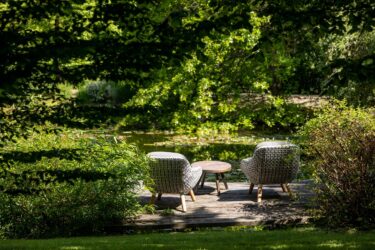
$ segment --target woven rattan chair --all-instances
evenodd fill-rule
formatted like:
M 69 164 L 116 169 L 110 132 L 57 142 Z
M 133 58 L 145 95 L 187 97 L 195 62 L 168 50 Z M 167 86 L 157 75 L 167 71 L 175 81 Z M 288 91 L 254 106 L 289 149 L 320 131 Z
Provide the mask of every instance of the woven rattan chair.
M 154 205 L 156 194 L 158 192 L 158 200 L 160 200 L 163 193 L 173 193 L 180 194 L 183 212 L 186 212 L 185 194 L 190 194 L 193 201 L 195 201 L 195 197 L 193 189 L 198 183 L 202 174 L 202 167 L 191 167 L 190 163 L 182 154 L 169 152 L 152 152 L 147 155 L 151 158 L 150 166 L 151 170 L 151 177 L 154 182 L 153 191 L 150 203 Z
M 288 191 L 289 194 L 292 198 L 292 194 L 288 184 L 295 178 L 299 168 L 299 148 L 295 145 L 288 142 L 281 142 L 274 141 L 270 142 L 262 142 L 256 146 L 253 157 L 248 158 L 241 161 L 240 167 L 250 182 L 249 194 L 251 195 L 254 185 L 258 185 L 257 201 L 262 202 L 262 189 L 264 184 L 279 184 L 284 192 Z

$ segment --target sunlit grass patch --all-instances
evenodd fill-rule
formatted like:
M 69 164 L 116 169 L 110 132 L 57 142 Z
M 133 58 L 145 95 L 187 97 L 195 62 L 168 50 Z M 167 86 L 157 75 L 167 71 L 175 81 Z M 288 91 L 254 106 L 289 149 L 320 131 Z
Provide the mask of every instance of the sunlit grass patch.
M 214 230 L 206 229 L 202 231 L 182 232 L 167 232 L 140 234 L 120 236 L 94 237 L 66 238 L 43 240 L 6 240 L 0 242 L 0 249 L 60 249 L 64 250 L 77 249 L 160 249 L 211 249 L 215 250 L 224 249 L 324 249 L 373 249 L 375 246 L 375 231 L 361 232 L 353 232 L 349 233 L 344 231 L 339 232 L 323 230 L 312 227 L 294 228 L 281 230 L 241 231 L 230 231 L 224 228 L 218 228 Z

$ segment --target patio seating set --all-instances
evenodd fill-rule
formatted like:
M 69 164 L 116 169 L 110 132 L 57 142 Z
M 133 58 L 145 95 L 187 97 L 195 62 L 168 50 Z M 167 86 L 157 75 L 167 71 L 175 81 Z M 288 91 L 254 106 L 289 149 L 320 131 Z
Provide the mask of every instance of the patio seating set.
M 220 182 L 224 183 L 226 189 L 228 189 L 228 185 L 223 174 L 231 170 L 231 164 L 220 161 L 201 161 L 190 164 L 184 155 L 172 152 L 152 152 L 147 155 L 151 158 L 150 167 L 153 181 L 152 194 L 150 203 L 155 204 L 156 194 L 159 201 L 164 193 L 180 194 L 182 209 L 185 213 L 187 210 L 185 196 L 187 194 L 191 195 L 192 202 L 196 199 L 194 191 L 198 189 L 199 183 L 203 187 L 207 174 L 215 174 L 217 195 L 220 195 Z M 240 162 L 240 167 L 249 181 L 249 194 L 251 194 L 255 185 L 258 185 L 257 202 L 262 202 L 262 195 L 263 185 L 272 184 L 279 184 L 283 192 L 288 192 L 291 197 L 292 195 L 291 191 L 288 185 L 296 176 L 299 168 L 299 147 L 289 142 L 277 141 L 271 141 L 258 144 L 255 149 L 252 157 L 244 159 Z

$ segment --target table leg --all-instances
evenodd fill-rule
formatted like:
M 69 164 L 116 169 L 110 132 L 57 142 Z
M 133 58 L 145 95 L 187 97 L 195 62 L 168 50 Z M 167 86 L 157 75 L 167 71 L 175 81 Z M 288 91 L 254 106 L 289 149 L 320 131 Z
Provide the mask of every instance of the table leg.
M 221 175 L 221 180 L 222 180 L 224 184 L 226 189 L 229 189 L 228 186 L 227 182 L 224 177 L 224 174 L 223 173 L 219 174 Z
M 201 179 L 202 177 L 201 182 L 201 188 L 203 188 L 206 176 L 206 172 L 203 172 L 202 176 Z
M 254 187 L 254 184 L 252 183 L 250 183 L 249 192 L 249 194 L 253 194 L 252 193 Z
M 219 178 L 220 175 L 219 174 L 215 174 L 216 178 L 216 182 L 217 194 L 220 195 L 220 176 Z

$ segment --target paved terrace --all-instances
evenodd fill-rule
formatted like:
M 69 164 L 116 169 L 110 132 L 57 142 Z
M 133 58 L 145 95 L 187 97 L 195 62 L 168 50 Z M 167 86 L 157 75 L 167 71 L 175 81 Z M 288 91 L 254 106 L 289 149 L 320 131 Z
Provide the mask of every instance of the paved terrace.
M 263 189 L 263 201 L 261 205 L 256 202 L 257 187 L 255 187 L 251 195 L 248 194 L 249 185 L 245 182 L 237 183 L 228 183 L 230 189 L 222 191 L 220 196 L 217 196 L 215 182 L 206 182 L 204 188 L 200 189 L 196 193 L 196 202 L 192 202 L 190 195 L 186 195 L 187 213 L 182 212 L 179 195 L 167 194 L 163 194 L 161 201 L 156 201 L 157 209 L 156 214 L 145 214 L 138 217 L 133 223 L 125 225 L 126 228 L 147 229 L 178 229 L 202 227 L 243 225 L 250 226 L 262 225 L 299 224 L 308 222 L 309 218 L 307 211 L 309 207 L 309 201 L 313 195 L 310 181 L 303 181 L 290 184 L 292 190 L 297 197 L 294 201 L 290 199 L 287 193 L 283 193 L 279 185 L 265 185 Z M 148 203 L 151 194 L 145 191 L 140 198 L 143 203 Z

